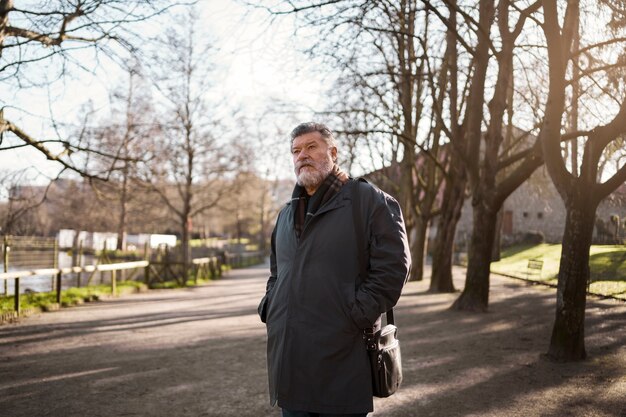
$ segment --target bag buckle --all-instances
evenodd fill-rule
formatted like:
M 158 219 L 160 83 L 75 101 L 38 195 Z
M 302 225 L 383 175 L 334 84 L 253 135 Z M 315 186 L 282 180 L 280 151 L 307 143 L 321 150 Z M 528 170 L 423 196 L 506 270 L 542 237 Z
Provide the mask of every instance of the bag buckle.
M 372 351 L 376 351 L 378 346 L 373 328 L 368 328 L 363 330 L 363 338 L 365 341 L 367 350 Z

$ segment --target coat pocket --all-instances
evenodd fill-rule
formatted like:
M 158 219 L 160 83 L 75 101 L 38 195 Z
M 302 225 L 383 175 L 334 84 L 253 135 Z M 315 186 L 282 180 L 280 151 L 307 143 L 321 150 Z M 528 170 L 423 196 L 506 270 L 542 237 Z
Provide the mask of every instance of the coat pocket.
M 265 323 L 267 322 L 267 310 L 268 298 L 267 294 L 265 294 L 260 303 L 257 309 L 258 313 L 259 316 L 262 322 Z
M 268 291 L 266 293 L 261 300 L 257 309 L 258 314 L 260 318 L 263 323 L 267 323 L 267 316 L 269 309 L 271 297 L 271 293 L 273 292 L 274 287 L 273 287 Z

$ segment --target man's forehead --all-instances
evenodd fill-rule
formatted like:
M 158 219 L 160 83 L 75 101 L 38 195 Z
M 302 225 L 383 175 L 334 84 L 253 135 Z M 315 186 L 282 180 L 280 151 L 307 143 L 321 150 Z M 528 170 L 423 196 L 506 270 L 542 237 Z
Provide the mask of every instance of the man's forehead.
M 295 138 L 292 143 L 292 148 L 306 145 L 312 143 L 322 142 L 325 143 L 323 137 L 320 132 L 312 132 L 301 135 Z

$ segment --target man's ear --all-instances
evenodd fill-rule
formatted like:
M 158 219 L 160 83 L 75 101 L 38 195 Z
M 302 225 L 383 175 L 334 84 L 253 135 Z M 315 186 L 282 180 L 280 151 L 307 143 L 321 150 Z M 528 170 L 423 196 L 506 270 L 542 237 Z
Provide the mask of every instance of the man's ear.
M 330 151 L 331 153 L 331 157 L 334 163 L 335 162 L 337 161 L 337 148 L 335 147 L 331 147 Z

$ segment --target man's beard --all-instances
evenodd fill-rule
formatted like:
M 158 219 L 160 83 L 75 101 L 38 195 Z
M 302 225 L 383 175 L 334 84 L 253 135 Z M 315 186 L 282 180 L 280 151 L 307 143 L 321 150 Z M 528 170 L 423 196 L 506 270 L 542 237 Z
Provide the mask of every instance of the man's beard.
M 317 188 L 332 171 L 334 164 L 331 158 L 327 158 L 322 162 L 318 163 L 308 160 L 303 161 L 297 164 L 295 170 L 297 177 L 297 184 L 306 188 Z M 309 166 L 302 171 L 303 166 Z

